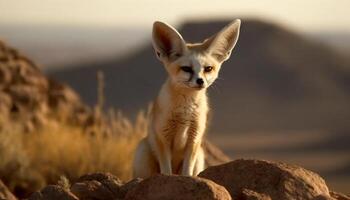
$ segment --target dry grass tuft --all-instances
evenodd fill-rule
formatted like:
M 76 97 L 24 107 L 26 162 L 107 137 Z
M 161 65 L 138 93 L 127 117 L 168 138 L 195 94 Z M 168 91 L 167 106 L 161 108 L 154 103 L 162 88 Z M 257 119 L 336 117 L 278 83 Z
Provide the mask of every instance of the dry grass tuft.
M 48 120 L 45 126 L 31 133 L 23 133 L 20 128 L 16 129 L 16 124 L 7 123 L 6 128 L 0 128 L 0 177 L 9 187 L 13 191 L 20 196 L 26 196 L 31 192 L 35 191 L 47 184 L 51 184 L 59 182 L 69 184 L 69 181 L 64 181 L 64 177 L 69 180 L 74 182 L 78 177 L 84 174 L 94 172 L 110 172 L 114 174 L 122 180 L 127 180 L 131 178 L 131 168 L 134 150 L 139 140 L 144 136 L 147 125 L 147 119 L 145 115 L 140 113 L 134 124 L 120 114 L 114 114 L 104 118 L 105 122 L 103 127 L 97 125 L 86 128 L 60 123 L 54 120 Z M 106 127 L 108 126 L 109 134 L 105 134 Z M 90 134 L 93 128 L 95 134 Z
M 62 188 L 68 191 L 69 191 L 71 186 L 70 182 L 65 176 L 61 176 L 57 183 L 57 185 L 61 186 Z
M 73 180 L 86 173 L 97 171 L 107 171 L 112 173 L 123 179 L 128 179 L 130 176 L 129 170 L 131 166 L 132 153 L 138 139 L 135 135 L 126 136 L 100 135 L 99 134 L 93 135 L 86 134 L 77 127 L 53 127 L 49 126 L 37 133 L 33 133 L 28 140 L 24 142 L 28 155 L 29 159 L 36 161 L 31 163 L 32 167 L 40 170 L 40 174 L 43 174 L 50 181 L 56 181 L 62 174 L 72 180 Z

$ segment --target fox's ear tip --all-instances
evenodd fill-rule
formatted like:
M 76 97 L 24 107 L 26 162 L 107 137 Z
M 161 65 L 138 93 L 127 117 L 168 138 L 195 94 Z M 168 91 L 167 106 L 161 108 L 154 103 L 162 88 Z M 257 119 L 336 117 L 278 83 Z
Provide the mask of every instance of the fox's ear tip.
M 238 28 L 239 29 L 241 25 L 241 20 L 240 19 L 236 19 L 232 21 L 232 22 L 227 25 L 227 27 L 236 28 L 234 29 Z
M 236 19 L 232 22 L 235 24 L 236 24 L 240 25 L 241 23 L 241 19 Z
M 155 27 L 156 26 L 160 26 L 165 25 L 165 23 L 160 21 L 154 21 L 153 26 Z

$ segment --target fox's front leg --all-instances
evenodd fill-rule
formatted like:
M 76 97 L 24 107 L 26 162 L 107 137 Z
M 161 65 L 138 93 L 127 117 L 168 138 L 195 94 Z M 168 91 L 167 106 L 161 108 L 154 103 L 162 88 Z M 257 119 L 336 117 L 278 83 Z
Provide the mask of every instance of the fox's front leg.
M 165 145 L 164 146 L 160 146 L 160 152 L 159 150 L 158 160 L 160 167 L 160 172 L 163 174 L 170 175 L 172 174 L 171 157 L 171 153 L 169 147 L 170 146 Z
M 201 141 L 194 141 L 187 144 L 184 156 L 184 157 L 181 175 L 190 176 L 196 175 L 194 173 L 194 169 L 198 154 L 199 151 L 201 147 Z
M 168 175 L 171 175 L 172 173 L 171 160 L 171 152 L 169 147 L 170 146 L 166 144 L 167 141 L 163 139 L 165 138 L 161 138 L 158 136 L 154 136 L 152 142 L 154 142 L 154 144 L 152 145 L 154 149 L 153 150 L 158 161 L 160 169 L 160 173 Z
M 203 134 L 205 130 L 205 128 L 206 116 L 200 116 L 196 121 L 192 121 L 189 128 L 187 133 L 188 137 L 188 138 L 185 150 L 183 163 L 181 175 L 192 176 L 194 175 L 194 169 L 198 154 L 200 151 L 202 140 Z

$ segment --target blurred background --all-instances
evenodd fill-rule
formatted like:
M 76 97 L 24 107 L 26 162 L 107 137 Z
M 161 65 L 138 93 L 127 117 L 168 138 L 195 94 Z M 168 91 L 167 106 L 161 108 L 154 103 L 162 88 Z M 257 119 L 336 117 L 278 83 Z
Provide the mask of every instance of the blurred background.
M 245 0 L 230 1 L 220 0 L 167 1 L 157 0 L 140 1 L 132 0 L 103 0 L 99 1 L 67 0 L 14 0 L 8 1 L 0 0 L 0 38 L 18 49 L 36 62 L 45 73 L 57 80 L 68 84 L 79 93 L 84 101 L 91 105 L 95 105 L 97 101 L 96 93 L 97 87 L 96 73 L 101 70 L 104 74 L 106 107 L 113 107 L 122 111 L 129 119 L 134 119 L 139 110 L 145 110 L 157 93 L 166 76 L 162 66 L 155 57 L 151 45 L 151 34 L 152 23 L 156 20 L 164 21 L 176 27 L 188 42 L 200 42 L 218 31 L 229 22 L 237 18 L 242 19 L 242 24 L 240 38 L 230 60 L 224 63 L 219 79 L 209 91 L 213 115 L 207 137 L 232 158 L 253 158 L 287 162 L 299 165 L 321 174 L 327 181 L 331 189 L 349 193 L 350 182 L 350 15 L 348 10 L 350 4 L 349 0 L 318 0 L 300 1 L 288 0 L 284 1 L 270 0 L 259 1 Z

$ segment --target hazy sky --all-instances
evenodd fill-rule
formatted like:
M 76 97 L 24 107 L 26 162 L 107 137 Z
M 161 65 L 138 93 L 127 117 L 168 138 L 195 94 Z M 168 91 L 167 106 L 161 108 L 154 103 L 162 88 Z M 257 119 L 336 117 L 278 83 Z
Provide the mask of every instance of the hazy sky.
M 223 17 L 246 16 L 254 16 L 269 19 L 288 24 L 297 29 L 306 31 L 325 30 L 350 31 L 350 0 L 240 0 L 178 0 L 174 1 L 160 0 L 51 0 L 0 0 L 0 23 L 5 24 L 60 24 L 83 25 L 99 25 L 103 26 L 118 25 L 127 25 L 148 27 L 154 20 L 163 20 L 173 24 L 176 24 L 187 18 L 208 18 Z

